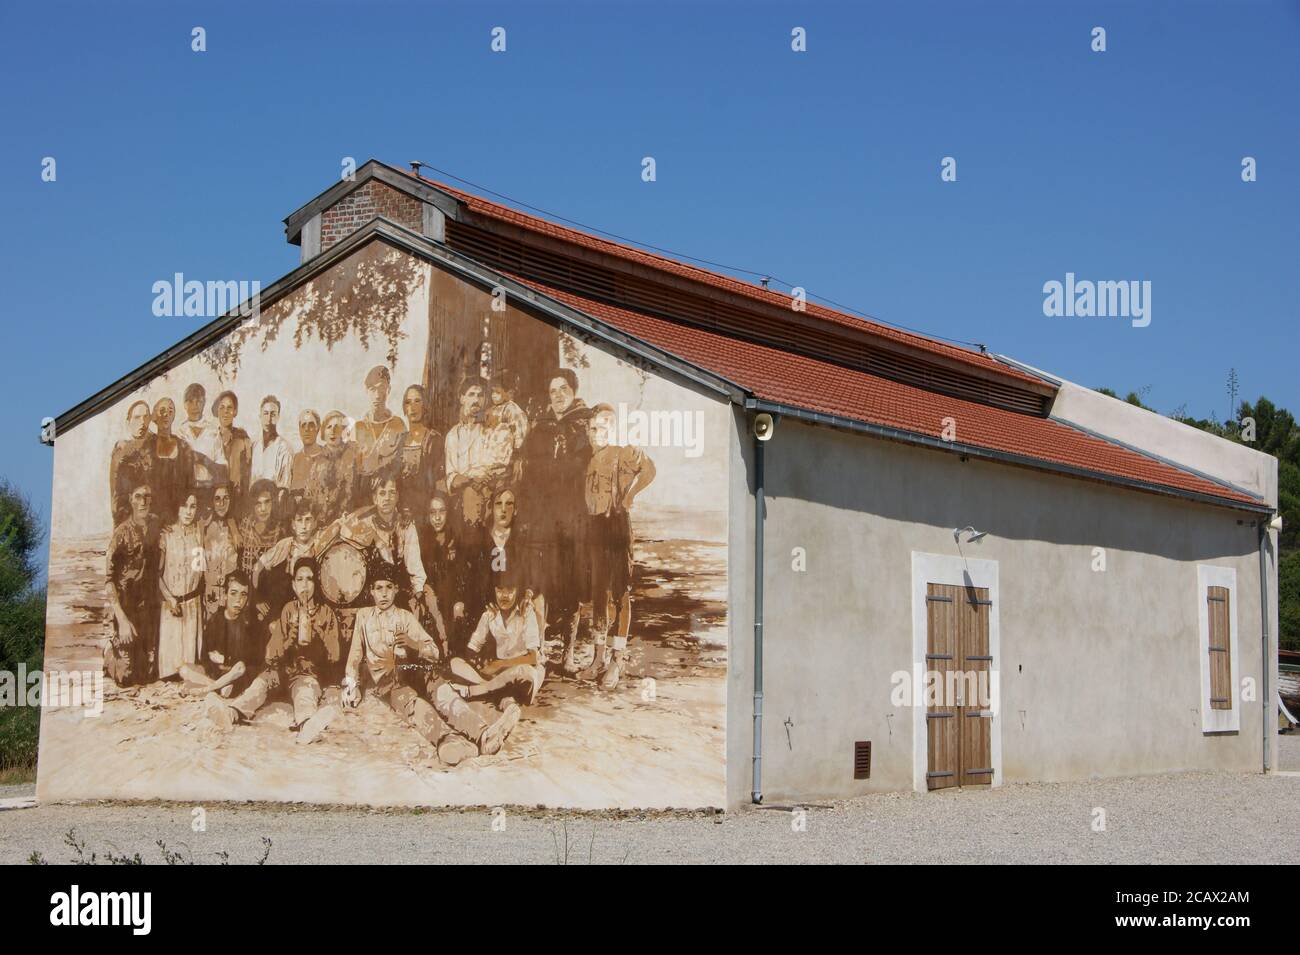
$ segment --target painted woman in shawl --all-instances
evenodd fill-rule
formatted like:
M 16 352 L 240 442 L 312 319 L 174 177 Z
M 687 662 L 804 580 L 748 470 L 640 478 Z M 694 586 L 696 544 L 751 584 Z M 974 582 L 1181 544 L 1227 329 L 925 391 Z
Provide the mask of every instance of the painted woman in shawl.
M 355 443 L 345 439 L 348 425 L 346 416 L 340 411 L 329 411 L 322 422 L 322 432 L 324 436 L 324 451 L 321 474 L 320 500 L 323 512 L 318 515 L 322 524 L 327 524 L 342 516 L 349 507 L 357 480 L 356 453 Z
M 217 420 L 223 459 L 217 463 L 225 465 L 225 477 L 229 480 L 236 504 L 241 504 L 243 496 L 250 488 L 252 443 L 247 433 L 233 423 L 238 413 L 238 399 L 234 392 L 227 390 L 218 395 L 213 404 L 213 413 Z
M 423 386 L 410 385 L 403 395 L 403 410 L 407 421 L 405 439 L 400 450 L 399 503 L 404 519 L 411 521 L 420 521 L 436 482 L 441 477 L 444 451 L 444 439 L 441 433 L 427 424 L 428 404 Z
M 321 429 L 321 419 L 317 412 L 307 408 L 299 414 L 298 424 L 302 450 L 293 455 L 291 471 L 290 488 L 292 497 L 298 501 L 306 501 L 316 513 L 318 520 L 324 517 L 327 504 L 324 485 L 326 466 L 326 454 L 324 446 L 318 442 Z
M 264 478 L 253 483 L 248 496 L 247 515 L 239 526 L 240 546 L 239 569 L 251 579 L 260 558 L 282 538 L 280 523 L 275 512 L 277 489 L 274 483 Z M 258 620 L 264 620 L 271 611 L 269 604 L 259 603 L 256 608 Z
M 111 454 L 109 473 L 109 492 L 111 515 L 115 526 L 130 517 L 132 513 L 130 495 L 137 486 L 147 485 L 152 493 L 156 483 L 155 472 L 157 460 L 155 451 L 157 436 L 149 431 L 151 416 L 149 403 L 138 399 L 129 406 L 126 417 L 129 437 L 116 443 Z
M 155 450 L 155 466 L 154 503 L 157 513 L 167 520 L 171 520 L 175 515 L 184 493 L 193 486 L 194 456 L 188 443 L 182 438 L 173 434 L 172 429 L 176 416 L 176 405 L 170 397 L 163 397 L 156 402 L 153 408 L 152 419 L 156 431 Z

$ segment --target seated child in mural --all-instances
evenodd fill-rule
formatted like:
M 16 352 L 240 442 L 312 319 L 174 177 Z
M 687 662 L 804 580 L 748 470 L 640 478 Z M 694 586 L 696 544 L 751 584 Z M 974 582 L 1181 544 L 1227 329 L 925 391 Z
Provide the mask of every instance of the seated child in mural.
M 198 696 L 216 693 L 228 697 L 242 692 L 264 666 L 266 647 L 263 627 L 251 618 L 248 609 L 251 589 L 249 580 L 241 571 L 235 570 L 227 574 L 221 586 L 222 594 L 219 610 L 205 625 L 202 644 L 202 658 L 195 663 L 182 663 L 179 669 L 187 693 Z
M 397 595 L 396 572 L 389 564 L 374 565 L 369 575 L 373 606 L 358 609 L 343 684 L 343 704 L 355 705 L 361 700 L 361 679 L 368 676 L 373 693 L 437 748 L 438 756 L 446 765 L 456 765 L 464 759 L 498 752 L 521 715 L 518 705 L 508 705 L 500 712 L 468 703 L 445 681 L 431 671 L 440 657 L 438 645 L 409 610 L 394 606 Z
M 299 743 L 310 743 L 338 713 L 334 706 L 319 707 L 323 697 L 322 684 L 342 658 L 341 629 L 335 610 L 317 599 L 318 566 L 312 557 L 300 556 L 294 560 L 292 579 L 293 599 L 284 605 L 267 648 L 268 670 L 278 674 L 280 685 L 286 687 L 293 706 L 295 727 L 300 727 Z
M 496 575 L 493 584 L 495 599 L 484 611 L 468 642 L 467 649 L 478 665 L 459 657 L 452 660 L 450 667 L 455 690 L 467 700 L 491 700 L 504 708 L 511 702 L 526 705 L 534 701 L 545 677 L 545 661 L 542 648 L 543 620 L 534 604 L 531 592 L 521 592 L 521 575 L 517 568 L 508 567 L 505 571 Z
M 293 568 L 299 557 L 318 558 L 326 541 L 326 531 L 318 531 L 316 514 L 307 500 L 295 500 L 292 505 L 291 536 L 282 538 L 260 556 L 254 566 L 252 580 L 259 617 L 278 614 L 294 597 Z
M 316 564 L 309 558 L 299 558 L 295 565 L 294 582 L 295 600 L 286 605 L 272 631 L 271 641 L 264 643 L 256 637 L 257 625 L 244 617 L 240 627 L 230 615 L 231 602 L 241 607 L 247 601 L 246 581 L 237 582 L 246 589 L 240 593 L 232 575 L 227 598 L 224 659 L 228 664 L 231 654 L 241 655 L 232 669 L 241 668 L 244 682 L 237 695 L 227 700 L 220 692 L 209 692 L 205 699 L 209 720 L 227 730 L 241 720 L 249 721 L 277 689 L 286 687 L 293 707 L 292 729 L 297 731 L 297 741 L 302 745 L 314 741 L 339 712 L 332 706 L 320 707 L 322 692 L 318 675 L 340 656 L 339 623 L 332 609 L 315 601 Z M 236 638 L 243 642 L 238 649 L 231 646 Z
M 163 609 L 160 615 L 157 666 L 159 679 L 167 679 L 178 675 L 181 665 L 195 663 L 198 658 L 203 634 L 204 566 L 201 528 L 198 523 L 199 500 L 197 492 L 184 492 L 172 522 L 162 531 L 160 543 L 159 587 Z
M 633 542 L 630 520 L 630 510 L 637 495 L 654 481 L 657 468 L 643 449 L 612 444 L 617 422 L 615 409 L 606 403 L 594 407 L 589 424 L 590 441 L 594 450 L 586 468 L 585 499 L 589 523 L 587 528 L 588 562 L 593 621 L 594 657 L 591 665 L 579 678 L 600 680 L 602 688 L 613 689 L 619 684 L 631 622 L 631 591 L 633 567 Z M 611 656 L 606 644 L 611 627 L 614 631 Z
M 120 686 L 144 684 L 152 680 L 157 658 L 159 602 L 159 569 L 158 527 L 151 514 L 152 492 L 148 484 L 136 483 L 125 496 L 131 515 L 118 524 L 111 535 L 106 554 L 106 584 L 109 632 L 109 641 L 104 654 L 105 672 Z

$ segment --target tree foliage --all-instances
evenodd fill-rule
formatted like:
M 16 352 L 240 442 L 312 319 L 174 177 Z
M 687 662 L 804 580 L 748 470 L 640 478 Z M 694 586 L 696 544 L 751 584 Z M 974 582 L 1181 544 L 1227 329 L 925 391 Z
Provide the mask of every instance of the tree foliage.
M 39 573 L 35 558 L 44 534 L 43 524 L 27 498 L 8 482 L 0 481 L 0 670 L 13 674 L 15 681 L 21 665 L 29 673 L 42 668 L 46 597 L 44 589 L 38 587 Z M 0 769 L 34 765 L 36 759 L 40 708 L 25 706 L 0 706 Z

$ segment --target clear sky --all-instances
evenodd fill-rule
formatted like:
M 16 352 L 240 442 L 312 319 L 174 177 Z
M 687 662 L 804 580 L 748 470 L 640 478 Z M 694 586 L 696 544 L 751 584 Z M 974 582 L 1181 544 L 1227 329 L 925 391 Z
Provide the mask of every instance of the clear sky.
M 52 452 L 37 442 L 40 418 L 57 415 L 196 329 L 201 320 L 154 317 L 152 283 L 172 277 L 270 282 L 297 266 L 298 249 L 285 244 L 281 219 L 338 179 L 343 159 L 420 160 L 569 219 L 679 252 L 763 272 L 894 323 L 980 343 L 1086 385 L 1140 390 L 1157 409 L 1224 418 L 1228 370 L 1236 368 L 1244 399 L 1264 394 L 1300 414 L 1296 335 L 1300 204 L 1300 4 L 1293 2 L 972 3 L 474 2 L 136 2 L 72 4 L 7 0 L 0 8 L 0 256 L 5 282 L 0 380 L 0 474 L 18 482 L 48 514 Z M 1082 279 L 1151 281 L 1151 325 L 1141 329 L 1122 319 L 1044 317 L 1042 285 L 1070 272 Z M 1257 160 L 1257 182 L 1242 182 L 1242 157 Z M 943 157 L 956 159 L 956 182 L 940 181 Z M 807 52 L 791 51 L 793 28 L 806 28 Z M 193 27 L 206 29 L 206 53 L 190 49 Z M 491 51 L 493 27 L 506 28 L 506 52 Z M 55 157 L 57 181 L 41 181 L 43 157 Z M 1106 52 L 1091 50 L 1095 26 L 1106 28 Z M 641 180 L 645 156 L 656 159 L 656 182 Z

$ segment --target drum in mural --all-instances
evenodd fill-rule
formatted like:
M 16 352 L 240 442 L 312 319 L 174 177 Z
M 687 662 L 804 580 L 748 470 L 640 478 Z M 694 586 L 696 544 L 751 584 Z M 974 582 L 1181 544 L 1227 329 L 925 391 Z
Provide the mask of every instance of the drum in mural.
M 336 606 L 346 606 L 352 603 L 364 592 L 367 576 L 365 553 L 349 541 L 340 539 L 328 546 L 320 558 L 321 589 L 326 599 Z

